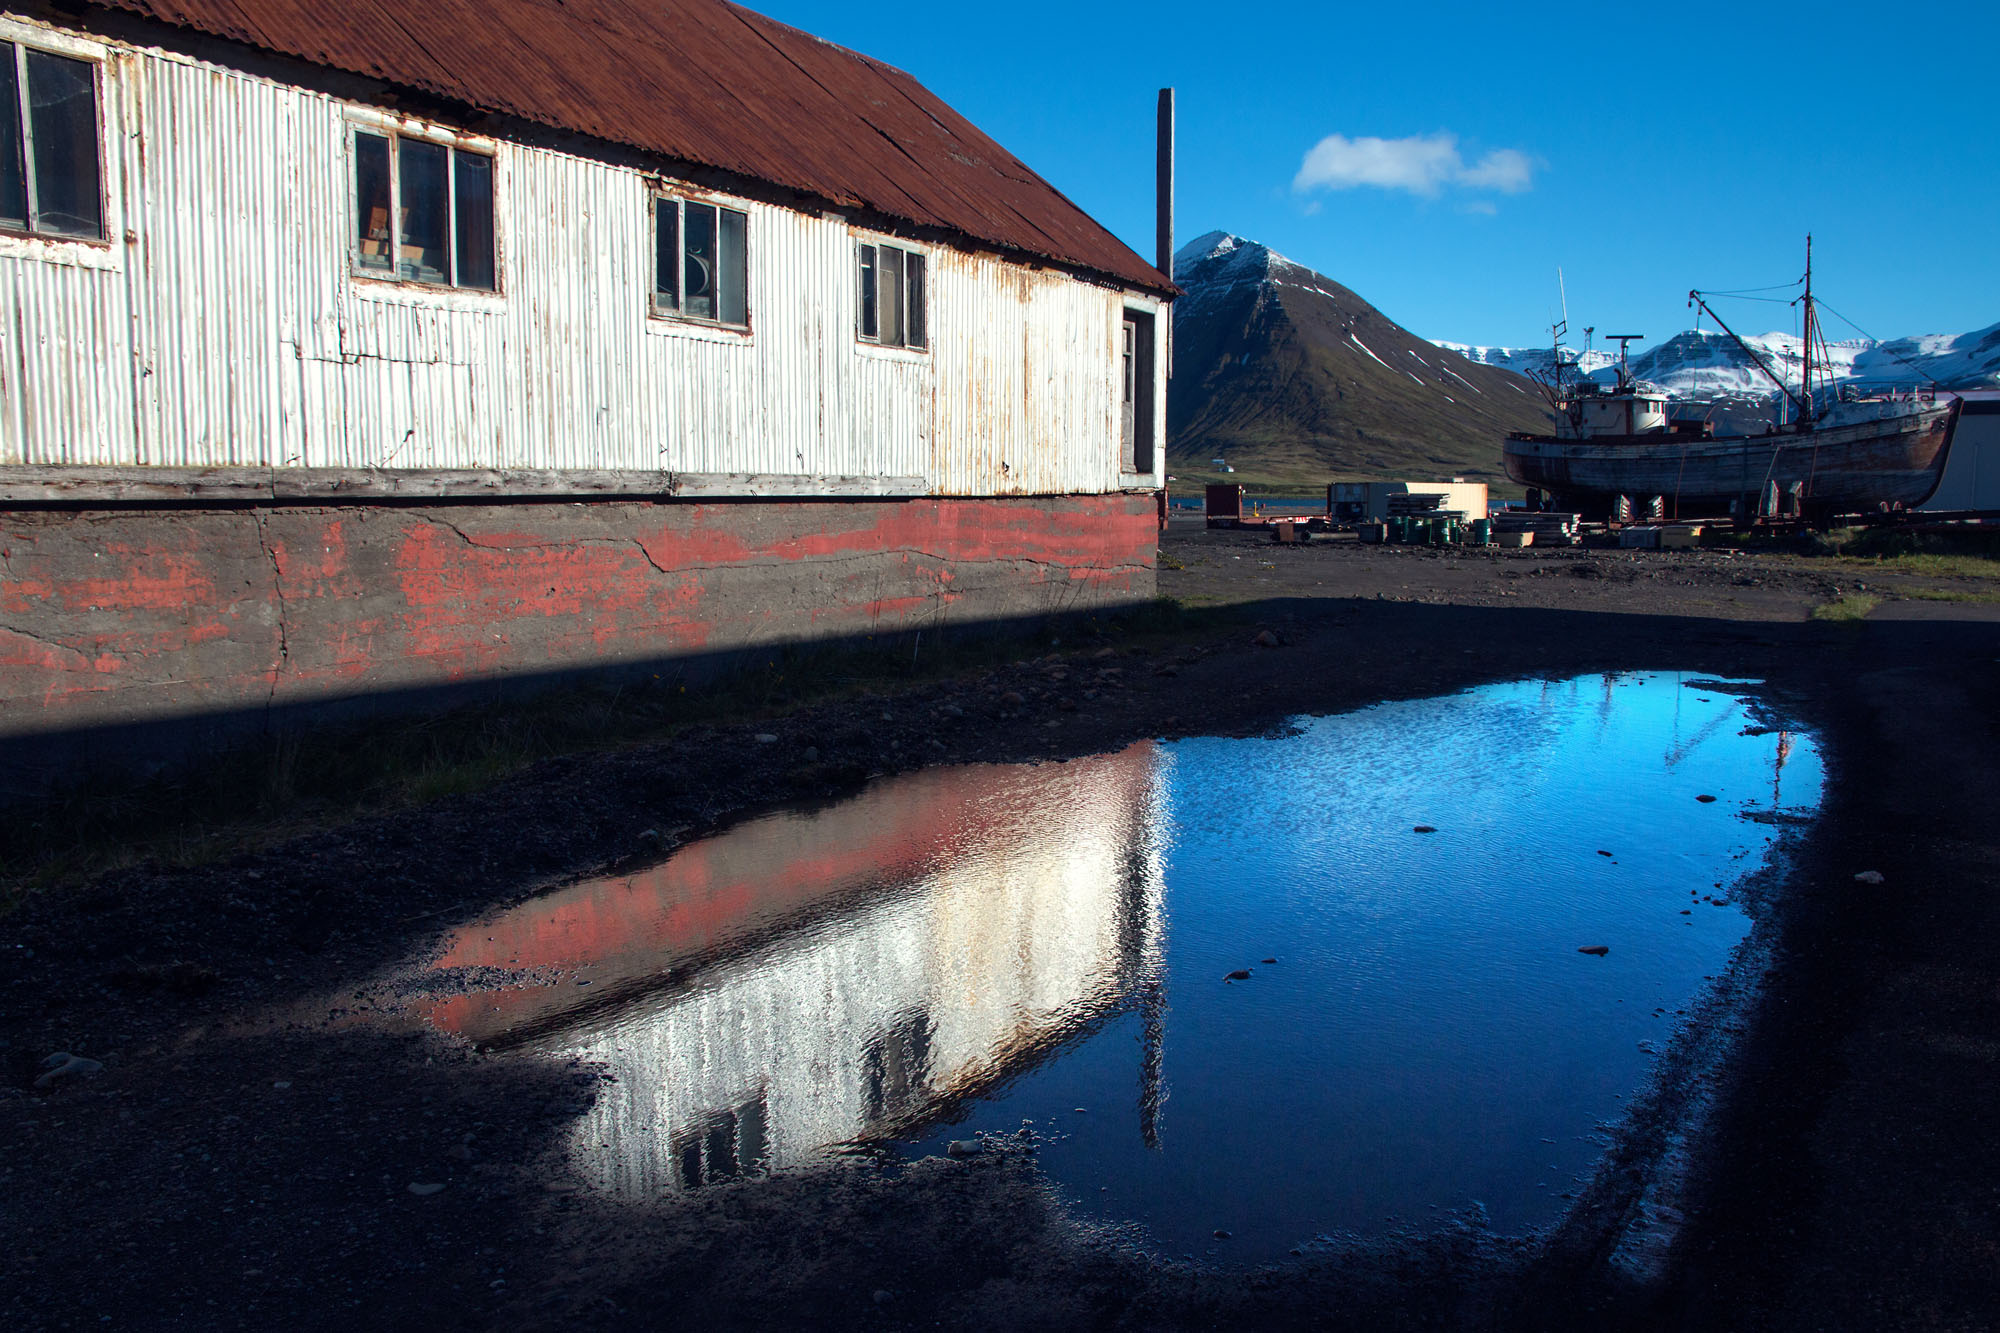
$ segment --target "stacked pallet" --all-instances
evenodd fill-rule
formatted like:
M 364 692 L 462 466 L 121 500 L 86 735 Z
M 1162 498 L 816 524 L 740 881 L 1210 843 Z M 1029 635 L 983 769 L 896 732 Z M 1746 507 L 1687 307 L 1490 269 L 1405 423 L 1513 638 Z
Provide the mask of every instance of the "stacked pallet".
M 1582 515 L 1574 513 L 1554 513 L 1519 510 L 1501 510 L 1493 516 L 1493 532 L 1499 536 L 1523 533 L 1531 535 L 1522 545 L 1552 546 L 1574 546 L 1580 543 L 1579 528 Z M 1503 541 L 1503 545 L 1515 544 Z
M 1466 521 L 1467 515 L 1463 510 L 1447 510 L 1442 507 L 1448 497 L 1443 493 L 1412 493 L 1392 494 L 1386 497 L 1386 512 L 1391 517 L 1419 517 L 1451 520 L 1461 522 Z

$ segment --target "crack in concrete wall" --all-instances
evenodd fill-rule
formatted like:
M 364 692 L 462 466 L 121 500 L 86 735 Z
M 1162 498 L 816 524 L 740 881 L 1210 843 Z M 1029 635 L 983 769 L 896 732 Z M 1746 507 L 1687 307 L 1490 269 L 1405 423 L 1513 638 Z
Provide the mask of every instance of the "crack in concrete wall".
M 275 704 L 280 679 L 290 662 L 289 627 L 289 611 L 282 564 L 269 539 L 267 514 L 259 512 L 252 516 L 260 546 L 270 563 L 272 571 L 272 595 L 277 614 L 278 655 L 269 672 L 270 681 L 264 707 L 267 713 Z

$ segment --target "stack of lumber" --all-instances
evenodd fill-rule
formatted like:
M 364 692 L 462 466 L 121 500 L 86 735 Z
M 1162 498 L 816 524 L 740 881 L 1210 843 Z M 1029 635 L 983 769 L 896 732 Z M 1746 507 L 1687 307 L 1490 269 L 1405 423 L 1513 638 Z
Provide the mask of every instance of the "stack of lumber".
M 1538 546 L 1572 546 L 1580 543 L 1579 528 L 1581 516 L 1575 513 L 1553 513 L 1518 510 L 1501 510 L 1493 516 L 1493 531 L 1497 534 L 1516 532 L 1534 533 L 1532 544 Z

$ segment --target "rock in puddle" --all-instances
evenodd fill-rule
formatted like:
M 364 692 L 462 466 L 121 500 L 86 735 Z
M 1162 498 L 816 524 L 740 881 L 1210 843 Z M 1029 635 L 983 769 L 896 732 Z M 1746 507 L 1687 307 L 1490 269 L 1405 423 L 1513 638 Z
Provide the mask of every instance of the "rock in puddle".
M 73 1054 L 66 1051 L 58 1051 L 43 1059 L 41 1067 L 46 1071 L 33 1080 L 36 1088 L 48 1087 L 67 1078 L 82 1076 L 94 1076 L 103 1072 L 104 1066 L 102 1062 Z

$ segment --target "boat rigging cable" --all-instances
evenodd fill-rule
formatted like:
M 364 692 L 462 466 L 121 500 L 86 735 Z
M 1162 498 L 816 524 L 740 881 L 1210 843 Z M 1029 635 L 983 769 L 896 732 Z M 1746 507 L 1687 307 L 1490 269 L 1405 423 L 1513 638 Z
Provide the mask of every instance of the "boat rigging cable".
M 1730 328 L 1704 299 L 1704 294 L 1692 289 L 1689 294 L 1690 303 L 1709 315 L 1723 332 L 1750 358 L 1762 373 L 1774 383 L 1799 410 L 1801 422 L 1807 414 L 1806 405 L 1785 381 L 1778 376 L 1755 350 Z
M 1884 342 L 1873 335 L 1846 316 L 1820 299 L 1819 304 L 1875 344 L 1871 350 L 1882 352 L 1924 378 L 1935 389 L 1942 389 L 1945 387 L 1921 367 L 1890 350 Z

